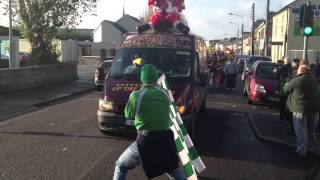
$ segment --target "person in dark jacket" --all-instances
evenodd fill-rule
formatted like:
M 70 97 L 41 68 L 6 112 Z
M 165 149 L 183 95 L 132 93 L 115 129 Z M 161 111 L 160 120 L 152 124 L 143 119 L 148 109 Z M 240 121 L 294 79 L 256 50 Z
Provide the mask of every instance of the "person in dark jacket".
M 280 113 L 280 120 L 287 122 L 288 125 L 290 130 L 289 132 L 290 134 L 294 134 L 293 121 L 292 113 L 288 108 L 286 103 L 287 101 L 287 96 L 284 92 L 283 89 L 284 85 L 292 79 L 292 73 L 293 69 L 291 64 L 288 59 L 289 58 L 285 58 L 283 59 L 284 65 L 281 67 L 280 72 Z
M 134 123 L 137 130 L 137 136 L 136 141 L 131 144 L 122 154 L 117 160 L 113 180 L 124 180 L 129 170 L 130 170 L 141 164 L 148 179 L 152 179 L 165 173 L 171 178 L 178 180 L 186 180 L 186 176 L 179 168 L 179 161 L 175 145 L 173 132 L 169 128 L 172 124 L 170 117 L 170 100 L 165 90 L 156 84 L 157 78 L 157 71 L 156 67 L 150 64 L 142 66 L 140 79 L 144 86 L 140 90 L 132 92 L 125 109 L 125 117 L 128 119 L 135 119 Z
M 298 68 L 297 75 L 290 82 L 286 83 L 283 89 L 286 94 L 288 94 L 288 98 L 287 103 L 290 110 L 293 114 L 293 122 L 295 131 L 297 138 L 297 147 L 296 152 L 301 155 L 306 155 L 308 149 L 316 147 L 315 130 L 317 126 L 319 119 L 319 112 L 317 90 L 318 86 L 317 81 L 311 73 L 309 67 L 306 65 L 302 65 Z

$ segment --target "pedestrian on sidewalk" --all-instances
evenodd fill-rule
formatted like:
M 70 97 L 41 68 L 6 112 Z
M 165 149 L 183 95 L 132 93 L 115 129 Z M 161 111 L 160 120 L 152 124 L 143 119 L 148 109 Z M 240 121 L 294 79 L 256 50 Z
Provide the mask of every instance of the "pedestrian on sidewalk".
M 148 180 L 166 173 L 171 178 L 178 180 L 186 180 L 186 176 L 179 168 L 179 162 L 176 150 L 173 133 L 169 128 L 171 125 L 170 116 L 169 118 L 170 106 L 169 108 L 170 101 L 166 91 L 156 84 L 157 78 L 157 71 L 156 67 L 150 64 L 147 64 L 142 67 L 141 72 L 140 79 L 143 85 L 143 86 L 140 90 L 132 92 L 125 109 L 125 117 L 128 119 L 134 119 L 135 128 L 137 129 L 137 138 L 122 154 L 117 160 L 113 180 L 124 180 L 129 170 L 130 170 L 141 164 Z
M 233 57 L 230 57 L 225 65 L 224 70 L 226 78 L 227 89 L 228 91 L 236 89 L 235 88 L 237 75 L 238 73 L 238 67 L 236 62 L 235 62 Z
M 285 84 L 284 89 L 284 93 L 288 94 L 288 98 L 287 103 L 291 112 L 293 112 L 293 120 L 294 128 L 297 138 L 297 147 L 296 152 L 301 155 L 306 155 L 307 151 L 317 147 L 318 144 L 316 143 L 315 132 L 318 122 L 319 115 L 318 110 L 319 112 L 317 92 L 318 85 L 315 77 L 311 74 L 310 69 L 307 65 L 302 65 L 298 68 L 297 75 L 291 81 Z
M 209 68 L 210 72 L 210 85 L 213 85 L 214 83 L 214 79 L 215 81 L 214 76 L 217 70 L 216 66 L 216 62 L 212 62 L 210 66 L 210 70 Z
M 286 57 L 282 59 L 284 64 L 281 68 L 280 71 L 280 120 L 281 120 L 287 123 L 289 128 L 289 134 L 294 134 L 293 120 L 293 116 L 288 107 L 286 102 L 288 97 L 286 93 L 285 94 L 283 88 L 285 84 L 285 83 L 289 82 L 292 78 L 292 73 L 293 69 L 291 64 L 288 58 Z

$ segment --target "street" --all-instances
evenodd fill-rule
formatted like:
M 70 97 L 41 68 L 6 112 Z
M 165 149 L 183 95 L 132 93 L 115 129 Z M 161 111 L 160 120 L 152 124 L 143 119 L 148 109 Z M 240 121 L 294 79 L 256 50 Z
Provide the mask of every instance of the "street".
M 71 99 L 61 101 L 49 106 L 44 106 L 37 111 L 4 121 L 0 123 L 0 144 L 1 148 L 0 155 L 0 179 L 8 180 L 37 179 L 41 180 L 50 179 L 72 179 L 93 180 L 112 179 L 115 161 L 128 145 L 133 141 L 134 137 L 126 136 L 110 136 L 102 134 L 99 130 L 96 115 L 98 100 L 100 93 L 92 91 L 82 96 L 77 96 Z M 211 86 L 207 99 L 207 110 L 197 121 L 196 132 L 197 140 L 195 144 L 207 168 L 204 172 L 199 175 L 199 179 L 208 180 L 230 180 L 239 179 L 248 180 L 252 179 L 267 180 L 275 179 L 288 180 L 304 180 L 305 172 L 317 163 L 313 157 L 300 157 L 295 153 L 293 148 L 262 142 L 256 138 L 249 123 L 247 114 L 251 112 L 262 113 L 277 113 L 274 109 L 263 106 L 255 106 L 247 105 L 245 99 L 241 95 L 241 88 L 238 82 L 237 92 L 226 93 L 224 89 L 216 90 Z M 129 173 L 128 180 L 145 179 L 141 166 Z M 163 176 L 156 179 L 168 179 Z

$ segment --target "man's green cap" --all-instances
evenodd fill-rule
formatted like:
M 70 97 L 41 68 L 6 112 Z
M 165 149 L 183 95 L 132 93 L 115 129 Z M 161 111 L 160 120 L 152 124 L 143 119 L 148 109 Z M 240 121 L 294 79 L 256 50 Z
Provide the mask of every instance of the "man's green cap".
M 155 84 L 157 81 L 157 69 L 154 65 L 150 64 L 147 64 L 142 66 L 140 79 L 143 84 Z

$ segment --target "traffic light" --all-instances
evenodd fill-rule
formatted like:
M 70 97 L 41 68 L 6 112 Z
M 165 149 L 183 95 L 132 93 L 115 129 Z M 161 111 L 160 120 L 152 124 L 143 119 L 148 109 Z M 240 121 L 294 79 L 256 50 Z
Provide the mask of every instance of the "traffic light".
M 300 18 L 299 25 L 302 29 L 303 27 L 303 32 L 304 36 L 311 36 L 313 35 L 314 27 L 313 28 L 314 23 L 314 19 L 312 7 L 310 4 L 303 4 L 300 9 Z

